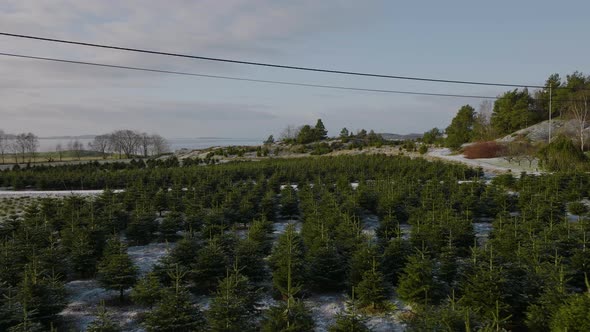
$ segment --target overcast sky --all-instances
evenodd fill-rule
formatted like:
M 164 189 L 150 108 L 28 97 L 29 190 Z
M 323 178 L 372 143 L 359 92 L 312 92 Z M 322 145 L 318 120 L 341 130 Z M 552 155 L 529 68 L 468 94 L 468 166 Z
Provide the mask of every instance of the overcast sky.
M 588 42 L 590 2 L 586 1 L 446 1 L 190 0 L 1 0 L 0 5 L 0 31 L 189 54 L 293 65 L 397 75 L 541 85 L 551 73 L 567 74 L 577 70 L 588 72 L 590 46 Z M 400 133 L 423 132 L 435 126 L 446 127 L 460 106 L 469 103 L 477 108 L 481 100 L 398 95 L 273 85 L 89 67 L 0 57 L 0 129 L 13 133 L 31 131 L 41 136 L 96 134 L 123 128 L 159 133 L 169 138 L 211 136 L 241 138 L 263 138 L 272 133 L 278 135 L 286 125 L 314 124 L 321 117 L 331 134 L 336 135 L 342 127 Z M 226 64 L 0 37 L 0 52 L 42 56 L 217 75 L 370 88 L 495 96 L 507 89 L 341 76 Z

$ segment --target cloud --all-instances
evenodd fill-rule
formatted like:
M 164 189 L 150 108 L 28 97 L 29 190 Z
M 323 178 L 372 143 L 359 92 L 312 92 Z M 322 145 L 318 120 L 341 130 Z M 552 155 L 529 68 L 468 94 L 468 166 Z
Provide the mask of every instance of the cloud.
M 376 9 L 359 2 L 341 1 L 322 2 L 309 0 L 289 1 L 257 0 L 210 0 L 190 1 L 130 0 L 126 1 L 110 0 L 97 1 L 67 0 L 40 1 L 32 0 L 4 0 L 0 5 L 0 31 L 191 54 L 276 62 L 292 56 L 288 51 L 291 45 L 322 33 L 346 31 L 370 19 L 369 13 Z M 244 101 L 242 97 L 216 101 L 217 96 L 192 93 L 177 99 L 179 80 L 167 80 L 171 76 L 112 69 L 100 69 L 83 66 L 0 57 L 0 97 L 4 101 L 0 108 L 1 126 L 7 131 L 34 131 L 44 135 L 73 134 L 108 131 L 116 127 L 131 127 L 142 130 L 154 129 L 164 134 L 177 136 L 193 130 L 213 131 L 212 123 L 223 124 L 228 135 L 281 121 L 274 106 L 272 113 L 266 101 L 256 102 Z M 3 52 L 173 70 L 221 74 L 230 72 L 236 76 L 249 73 L 247 68 L 233 65 L 26 40 L 0 36 Z M 216 88 L 224 83 L 211 82 Z M 209 82 L 192 80 L 191 84 Z M 244 96 L 248 93 L 235 90 Z
M 106 105 L 99 100 L 85 99 L 72 104 L 55 101 L 49 103 L 42 99 L 4 112 L 5 119 L 19 124 L 21 128 L 39 127 L 38 134 L 46 136 L 64 134 L 60 131 L 66 129 L 68 134 L 105 132 L 115 129 L 130 128 L 145 131 L 155 131 L 171 137 L 182 136 L 182 130 L 193 128 L 204 130 L 209 129 L 207 135 L 219 132 L 220 127 L 226 136 L 237 131 L 233 125 L 238 121 L 243 124 L 268 122 L 278 117 L 269 111 L 267 106 L 254 104 L 188 102 L 136 100 L 114 100 Z

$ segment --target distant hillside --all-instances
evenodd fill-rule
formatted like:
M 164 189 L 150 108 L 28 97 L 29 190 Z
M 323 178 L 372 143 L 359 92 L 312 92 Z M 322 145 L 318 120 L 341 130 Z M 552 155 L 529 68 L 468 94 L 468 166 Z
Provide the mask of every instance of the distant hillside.
M 398 140 L 413 140 L 419 138 L 420 138 L 424 135 L 414 133 L 403 135 L 391 133 L 378 133 L 386 140 L 393 140 L 391 141 Z

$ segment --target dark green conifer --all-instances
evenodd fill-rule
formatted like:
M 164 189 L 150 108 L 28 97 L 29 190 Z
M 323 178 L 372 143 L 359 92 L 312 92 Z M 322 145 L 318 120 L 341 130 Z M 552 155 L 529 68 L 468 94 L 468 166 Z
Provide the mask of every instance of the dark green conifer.
M 215 296 L 211 302 L 210 307 L 207 313 L 208 322 L 212 330 L 217 331 L 237 332 L 242 331 L 255 331 L 256 327 L 258 311 L 256 308 L 257 303 L 258 293 L 249 282 L 247 278 L 234 269 L 227 277 L 220 281 Z
M 100 284 L 105 288 L 119 291 L 119 298 L 122 302 L 125 290 L 131 287 L 136 283 L 138 271 L 126 251 L 126 247 L 115 235 L 110 238 L 105 249 L 105 253 L 99 265 L 97 278 Z
M 169 277 L 173 282 L 173 286 L 165 291 L 161 299 L 156 306 L 147 316 L 144 325 L 149 332 L 199 332 L 208 330 L 204 316 L 199 307 L 192 304 L 189 300 L 189 294 L 182 285 L 186 273 L 177 264 L 175 269 L 169 272 Z
M 162 293 L 162 286 L 156 274 L 152 272 L 141 278 L 133 288 L 131 292 L 131 297 L 133 301 L 137 304 L 149 307 L 150 308 L 161 299 Z
M 117 332 L 121 331 L 120 327 L 114 323 L 111 316 L 108 312 L 105 305 L 104 300 L 101 300 L 97 310 L 97 318 L 90 323 L 86 328 L 86 332 Z
M 366 324 L 367 318 L 359 312 L 358 302 L 355 298 L 355 290 L 353 287 L 351 297 L 346 301 L 344 311 L 337 314 L 335 323 L 329 327 L 329 332 L 369 332 L 370 330 Z

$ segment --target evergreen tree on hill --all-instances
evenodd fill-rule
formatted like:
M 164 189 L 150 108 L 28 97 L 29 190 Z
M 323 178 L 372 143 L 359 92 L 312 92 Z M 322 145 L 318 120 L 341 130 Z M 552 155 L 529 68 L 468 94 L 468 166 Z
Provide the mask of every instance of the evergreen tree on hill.
M 450 125 L 446 129 L 447 138 L 446 141 L 446 145 L 452 149 L 458 149 L 461 145 L 470 141 L 472 137 L 473 126 L 474 124 L 475 110 L 472 106 L 468 105 L 463 105 L 459 110 L 457 114 L 453 119 Z
M 491 118 L 491 124 L 498 134 L 502 135 L 506 135 L 523 128 L 530 126 L 544 119 L 542 112 L 533 110 L 533 100 L 527 89 L 520 91 L 516 89 L 515 90 L 506 92 L 498 98 L 494 104 L 493 112 Z

